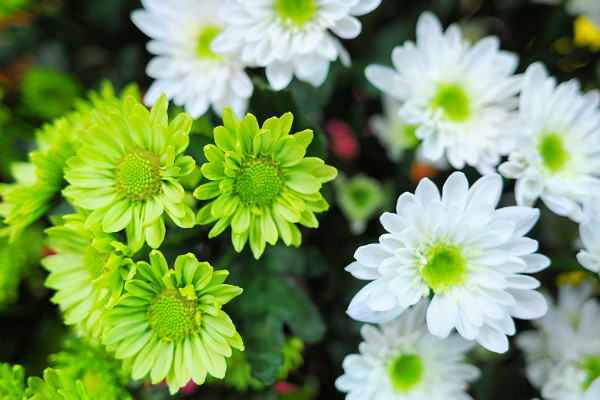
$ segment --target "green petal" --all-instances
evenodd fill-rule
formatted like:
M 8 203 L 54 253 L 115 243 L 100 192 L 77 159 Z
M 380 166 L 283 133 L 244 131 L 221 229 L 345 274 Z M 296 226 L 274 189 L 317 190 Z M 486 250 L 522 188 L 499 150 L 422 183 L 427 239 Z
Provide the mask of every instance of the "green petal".
M 296 140 L 297 144 L 305 148 L 305 149 L 309 146 L 313 139 L 314 135 L 313 136 L 313 131 L 309 129 L 307 129 L 302 131 L 298 132 L 293 135 Z
M 117 203 L 112 206 L 106 213 L 102 221 L 103 230 L 106 232 L 117 232 L 123 229 L 131 222 L 133 211 L 131 206 L 131 202 L 127 199 L 123 199 Z
M 193 196 L 200 200 L 208 200 L 218 196 L 221 193 L 219 187 L 219 181 L 212 182 L 206 183 L 200 186 L 194 191 Z
M 167 127 L 168 123 L 168 113 L 167 115 L 168 101 L 166 95 L 162 94 L 154 104 L 152 107 L 150 114 L 150 122 L 151 126 L 160 125 Z
M 274 213 L 274 221 L 277 227 L 279 235 L 281 236 L 286 246 L 290 246 L 292 242 L 292 233 L 289 222 L 283 218 L 277 213 Z
M 249 234 L 249 230 L 246 230 L 239 234 L 238 234 L 232 231 L 232 243 L 236 252 L 238 252 L 238 253 L 242 251 L 248 239 Z
M 279 118 L 279 123 L 281 128 L 281 132 L 280 137 L 282 137 L 290 133 L 293 121 L 293 117 L 292 113 L 288 112 L 284 114 Z
M 115 188 L 111 186 L 112 187 L 106 187 L 94 189 L 87 191 L 85 195 L 80 197 L 76 200 L 74 202 L 76 205 L 85 209 L 93 210 L 98 209 L 105 207 L 114 202 L 117 195 Z
M 173 342 L 167 342 L 161 341 L 159 345 L 160 348 L 156 357 L 156 359 L 152 368 L 150 376 L 153 383 L 157 383 L 165 378 L 171 366 L 173 360 L 174 352 L 174 346 Z
M 148 333 L 148 338 L 143 345 L 143 349 L 140 345 L 139 349 L 128 356 L 131 356 L 139 352 L 133 364 L 131 374 L 133 379 L 139 380 L 145 377 L 156 362 L 156 357 L 161 349 L 160 342 L 156 337 L 149 338 L 154 334 L 149 331 Z
M 127 338 L 120 343 L 115 353 L 115 357 L 122 359 L 130 357 L 137 353 L 147 344 L 151 337 L 153 333 L 151 330 L 146 332 L 138 335 L 134 335 Z
M 244 232 L 248 229 L 250 222 L 251 218 L 249 209 L 245 206 L 241 206 L 237 208 L 237 209 L 234 215 L 231 226 L 233 232 L 238 233 Z
M 205 225 L 213 222 L 218 219 L 217 218 L 213 216 L 211 211 L 214 201 L 207 204 L 200 209 L 197 214 L 196 219 L 196 223 L 200 225 Z
M 210 163 L 221 164 L 224 160 L 224 152 L 216 146 L 211 144 L 207 144 L 203 149 L 205 156 Z
M 260 217 L 261 223 L 261 229 L 264 236 L 266 240 L 269 244 L 274 245 L 278 238 L 277 229 L 270 212 L 269 209 L 266 209 L 264 214 Z
M 223 166 L 211 163 L 206 163 L 202 165 L 201 170 L 203 176 L 210 180 L 218 180 L 222 179 L 226 177 Z
M 295 190 L 300 193 L 308 193 L 306 194 L 314 193 L 320 190 L 321 186 L 322 186 L 318 179 L 311 175 L 306 173 L 298 172 L 293 172 L 285 175 L 285 182 L 291 189 Z
M 85 163 L 94 167 L 103 168 L 107 169 L 114 168 L 116 164 L 116 160 L 111 157 L 107 153 L 100 150 L 99 148 L 90 146 L 86 146 L 81 148 L 77 152 L 77 154 Z
M 252 252 L 255 259 L 259 259 L 264 251 L 266 243 L 264 238 L 261 233 L 260 221 L 254 219 L 250 225 L 249 241 Z
M 203 384 L 206 378 L 207 372 L 206 368 L 203 363 L 199 362 L 200 356 L 194 343 L 194 341 L 199 340 L 198 338 L 194 337 L 186 337 L 183 343 L 184 349 L 186 366 L 191 373 L 193 381 L 199 385 Z
M 318 221 L 315 216 L 311 211 L 305 210 L 302 213 L 299 223 L 305 226 L 312 228 L 317 228 L 319 224 Z
M 223 122 L 225 127 L 230 129 L 234 131 L 237 131 L 239 122 L 237 117 L 231 108 L 227 107 L 226 107 L 223 112 Z
M 165 237 L 166 230 L 163 218 L 159 217 L 154 223 L 145 229 L 146 240 L 149 246 L 153 248 L 158 248 L 161 244 Z
M 227 216 L 229 217 L 224 217 L 218 220 L 217 222 L 210 231 L 208 235 L 209 239 L 217 236 L 220 234 L 230 225 L 232 218 L 231 216 Z
M 226 152 L 229 151 L 237 151 L 238 147 L 237 138 L 232 135 L 229 130 L 222 126 L 217 126 L 214 130 L 214 137 L 216 145 L 222 150 Z
M 152 197 L 143 205 L 141 219 L 142 217 L 142 226 L 145 228 L 149 226 L 155 222 L 157 218 L 163 214 L 164 208 L 162 203 L 155 197 Z

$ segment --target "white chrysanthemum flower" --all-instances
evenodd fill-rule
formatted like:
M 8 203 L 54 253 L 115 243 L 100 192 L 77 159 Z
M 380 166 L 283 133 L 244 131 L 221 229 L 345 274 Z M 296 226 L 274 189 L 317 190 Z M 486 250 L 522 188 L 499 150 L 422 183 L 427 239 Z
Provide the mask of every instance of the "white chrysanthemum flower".
M 464 340 L 459 335 L 453 334 L 443 340 L 430 335 L 425 324 L 425 317 L 428 301 L 424 300 L 414 307 L 408 310 L 399 318 L 379 326 L 365 325 L 361 328 L 361 334 L 365 341 L 359 345 L 360 354 L 347 355 L 343 363 L 344 374 L 335 381 L 336 389 L 348 393 L 347 399 L 374 400 L 388 399 L 417 400 L 468 400 L 473 399 L 464 391 L 470 382 L 479 376 L 479 369 L 463 362 L 465 352 L 471 348 L 473 343 Z
M 532 205 L 538 197 L 557 215 L 566 216 L 578 223 L 583 217 L 582 202 L 590 196 L 600 196 L 600 98 L 598 90 L 581 94 L 579 81 L 573 80 L 556 85 L 556 78 L 550 77 L 541 63 L 535 63 L 528 67 L 525 73 L 523 89 L 520 98 L 520 135 L 516 149 L 510 153 L 508 161 L 500 165 L 498 169 L 505 177 L 517 179 L 515 190 L 517 204 L 528 206 Z
M 599 399 L 590 393 L 597 393 L 600 374 L 600 338 L 598 334 L 600 327 L 600 304 L 592 296 L 594 288 L 592 282 L 587 281 L 577 286 L 566 284 L 561 287 L 558 294 L 558 303 L 550 306 L 547 314 L 542 319 L 533 322 L 539 330 L 522 332 L 517 337 L 516 344 L 524 352 L 526 361 L 526 375 L 533 386 L 541 390 L 542 397 L 546 400 L 582 400 L 588 398 Z
M 514 127 L 517 96 L 521 86 L 521 77 L 513 75 L 518 64 L 518 57 L 510 52 L 499 50 L 499 38 L 487 37 L 473 45 L 463 38 L 459 26 L 451 25 L 444 34 L 438 19 L 431 12 L 424 12 L 417 22 L 416 43 L 409 41 L 393 50 L 392 56 L 393 68 L 376 65 L 369 65 L 365 71 L 367 79 L 377 88 L 402 102 L 399 112 L 400 117 L 408 124 L 417 125 L 416 136 L 423 141 L 423 155 L 432 161 L 444 156 L 454 168 L 461 169 L 467 164 L 476 167 L 483 173 L 491 172 L 500 161 L 500 156 L 507 154 L 514 148 Z
M 446 181 L 441 195 L 434 183 L 427 179 L 421 180 L 414 194 L 404 193 L 399 197 L 395 213 L 384 213 L 379 220 L 389 233 L 381 236 L 380 243 L 360 247 L 355 254 L 356 261 L 345 269 L 359 279 L 372 280 L 352 299 L 347 313 L 356 320 L 377 323 L 388 321 L 433 292 L 433 298 L 427 312 L 427 323 L 431 334 L 445 338 L 454 327 L 465 339 L 478 341 L 483 347 L 496 352 L 505 352 L 508 348 L 507 336 L 516 333 L 512 317 L 527 319 L 541 317 L 546 311 L 546 303 L 542 295 L 532 289 L 540 285 L 535 278 L 522 274 L 536 272 L 550 265 L 547 257 L 535 253 L 538 246 L 537 241 L 523 236 L 532 228 L 539 216 L 539 210 L 528 207 L 513 206 L 496 209 L 502 190 L 502 181 L 500 175 L 492 174 L 481 177 L 469 190 L 467 178 L 461 172 L 455 172 Z
M 249 64 L 266 67 L 266 76 L 273 89 L 280 90 L 288 86 L 294 76 L 315 86 L 320 86 L 326 79 L 329 69 L 329 65 L 339 57 L 345 65 L 349 65 L 350 61 L 349 55 L 335 35 L 343 39 L 351 39 L 357 37 L 361 30 L 361 24 L 356 17 L 370 12 L 380 4 L 381 0 L 234 0 L 219 9 L 219 16 L 230 24 L 224 32 L 215 39 L 211 46 L 212 51 L 222 53 L 241 53 L 243 61 Z
M 397 113 L 403 103 L 384 93 L 382 97 L 383 115 L 375 115 L 369 119 L 369 125 L 373 130 L 375 135 L 386 149 L 389 158 L 393 161 L 398 162 L 403 158 L 405 152 L 410 150 L 416 148 L 415 157 L 419 162 L 433 166 L 438 169 L 448 169 L 448 164 L 444 156 L 442 156 L 436 160 L 428 160 L 423 154 L 423 147 L 420 145 L 421 141 L 416 137 L 415 133 L 417 126 L 408 124 L 403 121 Z
M 214 111 L 220 115 L 225 107 L 229 105 L 239 116 L 245 113 L 248 101 L 253 91 L 253 84 L 244 71 L 246 65 L 235 55 L 221 55 L 213 53 L 209 47 L 214 38 L 225 28 L 225 23 L 217 17 L 217 9 L 223 4 L 223 0 L 141 0 L 145 9 L 132 11 L 131 19 L 139 29 L 154 40 L 148 41 L 147 48 L 149 52 L 156 55 L 147 66 L 146 73 L 155 79 L 145 96 L 144 101 L 147 105 L 152 105 L 163 92 L 177 105 L 182 106 L 195 118 L 205 113 L 211 105 Z
M 583 207 L 584 219 L 579 228 L 581 241 L 584 248 L 577 255 L 578 262 L 585 268 L 596 273 L 600 273 L 600 232 L 598 228 L 600 225 L 600 199 L 596 198 L 590 198 L 585 202 Z

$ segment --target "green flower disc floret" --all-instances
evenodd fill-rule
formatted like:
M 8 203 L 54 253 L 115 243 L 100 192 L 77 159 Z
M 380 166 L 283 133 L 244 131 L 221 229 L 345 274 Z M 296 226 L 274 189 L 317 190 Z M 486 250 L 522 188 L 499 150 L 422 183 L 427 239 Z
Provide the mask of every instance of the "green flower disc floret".
M 127 389 L 128 380 L 128 376 L 117 361 L 107 354 L 101 346 L 95 346 L 80 340 L 70 340 L 65 342 L 64 348 L 61 352 L 50 355 L 49 359 L 54 367 L 62 371 L 65 377 L 73 381 L 81 380 L 90 396 L 95 399 L 110 400 L 130 400 L 131 396 Z
M 4 221 L 7 226 L 0 230 L 0 236 L 9 235 L 13 243 L 25 228 L 35 222 L 48 211 L 59 197 L 59 193 L 66 183 L 64 176 L 64 170 L 68 159 L 74 156 L 82 144 L 77 133 L 88 128 L 93 125 L 94 121 L 92 110 L 96 112 L 107 112 L 109 108 L 123 106 L 123 96 L 135 96 L 139 98 L 139 94 L 135 86 L 130 86 L 123 91 L 122 98 L 116 96 L 110 83 L 104 82 L 99 93 L 91 91 L 88 95 L 89 101 L 80 100 L 75 102 L 76 111 L 70 113 L 50 124 L 45 124 L 36 133 L 37 151 L 30 153 L 30 163 L 19 164 L 12 170 L 16 183 L 8 185 L 0 185 L 0 191 L 3 201 L 0 205 L 0 215 L 4 217 Z
M 104 398 L 100 397 L 93 397 L 89 394 L 85 385 L 81 380 L 74 380 L 67 376 L 63 371 L 47 367 L 44 371 L 44 375 L 43 379 L 38 377 L 30 377 L 28 381 L 28 386 L 26 391 L 28 400 L 100 400 Z
M 11 365 L 7 363 L 0 363 L 0 399 L 7 400 L 23 400 L 27 398 L 25 395 L 25 371 L 21 365 Z
M 258 259 L 264 251 L 267 242 L 274 245 L 281 236 L 286 245 L 300 246 L 302 238 L 296 223 L 313 228 L 319 227 L 314 213 L 327 210 L 329 206 L 319 191 L 324 183 L 337 177 L 337 170 L 315 157 L 305 157 L 306 149 L 313 139 L 312 130 L 306 130 L 290 135 L 293 117 L 289 112 L 278 118 L 274 117 L 265 121 L 261 128 L 253 115 L 248 114 L 240 122 L 231 109 L 225 108 L 224 113 L 224 125 L 214 129 L 215 145 L 205 145 L 204 152 L 208 161 L 201 168 L 203 174 L 210 182 L 200 185 L 193 194 L 199 200 L 210 200 L 197 214 L 196 221 L 200 224 L 216 223 L 208 234 L 211 238 L 218 235 L 231 225 L 231 236 L 235 250 L 240 252 L 249 240 L 254 257 Z
M 106 314 L 102 322 L 106 329 L 102 342 L 131 368 L 133 379 L 142 379 L 149 376 L 153 384 L 166 380 L 172 394 L 192 380 L 197 384 L 203 384 L 208 374 L 222 379 L 227 371 L 225 358 L 231 356 L 233 347 L 243 351 L 243 343 L 230 317 L 220 308 L 242 292 L 241 288 L 223 283 L 228 275 L 228 271 L 215 271 L 208 262 L 200 262 L 190 253 L 177 257 L 174 268 L 170 270 L 163 254 L 155 250 L 150 253 L 150 263 L 138 262 L 138 276 L 125 284 L 125 292 L 118 304 Z
M 183 201 L 185 192 L 178 178 L 188 174 L 195 168 L 195 160 L 183 154 L 189 143 L 189 133 L 193 120 L 189 114 L 182 113 L 169 123 L 167 113 L 168 99 L 163 95 L 157 101 L 150 112 L 133 97 L 126 97 L 122 107 L 109 107 L 106 111 L 92 112 L 94 124 L 79 137 L 84 145 L 77 151 L 77 155 L 69 159 L 65 178 L 70 184 L 63 192 L 76 206 L 91 211 L 87 223 L 101 223 L 105 232 L 117 232 L 125 229 L 129 247 L 135 252 L 146 242 L 153 248 L 159 247 L 165 236 L 165 225 L 163 217 L 164 212 L 180 227 L 188 228 L 194 226 L 194 213 Z
M 122 294 L 125 282 L 135 275 L 137 265 L 128 257 L 130 249 L 118 242 L 113 235 L 104 233 L 99 224 L 93 224 L 89 230 L 85 225 L 86 217 L 79 214 L 63 215 L 63 225 L 47 228 L 48 245 L 56 254 L 45 257 L 41 264 L 50 272 L 45 282 L 46 286 L 57 291 L 51 300 L 62 309 L 66 325 L 77 324 L 81 332 L 97 338 L 101 334 L 99 320 L 104 310 L 112 308 Z

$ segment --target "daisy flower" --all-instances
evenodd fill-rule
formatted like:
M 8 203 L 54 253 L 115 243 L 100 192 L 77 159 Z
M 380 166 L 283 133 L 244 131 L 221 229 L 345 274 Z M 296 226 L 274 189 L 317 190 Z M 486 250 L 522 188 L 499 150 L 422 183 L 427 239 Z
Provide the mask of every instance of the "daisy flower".
M 189 174 L 195 167 L 195 160 L 183 154 L 188 146 L 192 119 L 187 113 L 182 113 L 169 123 L 167 112 L 167 98 L 163 95 L 158 100 L 150 112 L 131 96 L 126 98 L 122 108 L 111 108 L 106 112 L 94 112 L 95 125 L 79 135 L 84 144 L 77 152 L 77 156 L 69 158 L 65 178 L 69 183 L 62 193 L 78 207 L 91 211 L 86 223 L 101 223 L 105 232 L 118 232 L 125 229 L 128 243 L 134 253 L 146 242 L 154 249 L 161 245 L 165 235 L 164 212 L 179 226 L 187 229 L 195 224 L 192 210 L 182 202 L 185 192 L 178 180 L 180 176 Z
M 224 284 L 228 271 L 216 271 L 206 262 L 200 262 L 190 253 L 177 257 L 174 269 L 170 269 L 162 253 L 155 250 L 150 253 L 150 263 L 138 262 L 138 276 L 126 284 L 124 296 L 114 308 L 108 311 L 103 323 L 107 328 L 102 342 L 131 368 L 133 380 L 149 376 L 153 385 L 166 380 L 172 395 L 192 379 L 198 385 L 205 381 L 207 373 L 218 378 L 223 378 L 226 370 L 225 358 L 231 356 L 232 348 L 243 349 L 242 341 L 228 315 L 221 310 L 222 306 L 241 293 L 242 288 Z
M 578 80 L 572 80 L 557 85 L 555 78 L 548 76 L 543 64 L 535 63 L 528 67 L 525 73 L 523 90 L 520 99 L 520 137 L 516 149 L 509 154 L 508 161 L 499 166 L 498 171 L 506 177 L 516 179 L 515 192 L 517 204 L 529 206 L 539 197 L 549 209 L 558 215 L 565 216 L 579 223 L 583 217 L 582 202 L 590 196 L 600 197 L 600 96 L 598 90 L 582 94 Z
M 177 105 L 182 106 L 194 119 L 205 113 L 211 105 L 214 111 L 219 114 L 225 106 L 231 107 L 238 113 L 243 114 L 253 90 L 252 82 L 244 71 L 245 65 L 237 55 L 216 55 L 209 47 L 214 38 L 225 29 L 226 25 L 217 15 L 217 10 L 222 4 L 223 0 L 143 0 L 144 9 L 132 11 L 131 19 L 140 30 L 153 39 L 147 45 L 148 52 L 156 55 L 147 66 L 146 73 L 155 79 L 145 96 L 144 102 L 152 106 L 163 92 Z
M 22 400 L 27 397 L 25 395 L 25 369 L 20 365 L 11 365 L 7 363 L 0 363 L 0 398 L 8 400 Z
M 104 309 L 113 307 L 121 295 L 125 282 L 135 275 L 136 268 L 132 260 L 126 257 L 128 253 L 127 247 L 116 241 L 113 235 L 104 233 L 99 224 L 93 225 L 94 230 L 85 228 L 85 216 L 79 214 L 63 215 L 63 224 L 46 229 L 48 245 L 55 253 L 42 259 L 42 265 L 50 272 L 44 285 L 57 291 L 50 300 L 59 305 L 64 315 L 65 325 L 78 324 L 80 333 L 88 333 L 92 336 L 99 336 L 100 332 L 99 320 Z
M 70 340 L 65 343 L 64 348 L 61 352 L 50 355 L 49 358 L 54 366 L 62 371 L 67 378 L 74 380 L 81 380 L 86 387 L 88 394 L 94 399 L 113 400 L 128 400 L 132 398 L 126 388 L 128 383 L 128 377 L 120 365 L 100 348 L 79 340 Z
M 430 12 L 424 12 L 418 19 L 416 33 L 416 43 L 409 41 L 393 50 L 392 57 L 393 68 L 377 65 L 369 65 L 365 71 L 367 79 L 380 90 L 401 102 L 398 112 L 405 124 L 416 126 L 415 136 L 422 141 L 423 154 L 426 159 L 433 161 L 445 156 L 454 168 L 461 169 L 467 164 L 475 167 L 483 173 L 492 172 L 502 156 L 507 154 L 514 148 L 514 113 L 521 84 L 520 77 L 513 75 L 518 65 L 518 57 L 512 53 L 499 50 L 499 38 L 487 37 L 473 45 L 463 38 L 459 27 L 453 24 L 444 33 L 438 19 Z
M 344 374 L 335 381 L 336 389 L 348 393 L 347 399 L 376 400 L 384 399 L 413 400 L 431 399 L 448 400 L 467 400 L 472 399 L 465 391 L 468 384 L 480 375 L 477 367 L 464 363 L 464 353 L 474 346 L 469 342 L 454 334 L 443 340 L 430 335 L 425 324 L 425 317 L 428 301 L 424 299 L 397 319 L 379 326 L 365 325 L 361 328 L 361 334 L 364 340 L 359 346 L 360 354 L 347 355 L 343 362 Z
M 0 186 L 0 195 L 3 200 L 0 204 L 0 215 L 4 217 L 4 222 L 7 226 L 0 230 L 0 236 L 9 235 L 13 243 L 23 231 L 27 227 L 43 216 L 54 204 L 60 191 L 66 184 L 64 177 L 64 170 L 68 159 L 75 155 L 81 144 L 75 132 L 90 127 L 93 123 L 92 110 L 106 112 L 111 107 L 122 107 L 124 97 L 129 96 L 139 97 L 136 86 L 131 85 L 124 89 L 120 97 L 116 96 L 110 82 L 104 81 L 98 94 L 92 90 L 88 94 L 88 101 L 82 100 L 75 101 L 76 110 L 55 121 L 51 124 L 45 124 L 36 133 L 36 142 L 38 150 L 29 154 L 31 162 L 19 164 L 17 168 L 13 168 L 13 173 L 16 183 Z
M 378 323 L 393 319 L 407 308 L 433 293 L 433 297 L 427 312 L 427 326 L 433 335 L 443 338 L 454 328 L 467 340 L 476 340 L 487 349 L 500 353 L 508 350 L 507 336 L 516 333 L 512 317 L 527 319 L 540 317 L 547 311 L 544 297 L 532 289 L 540 285 L 535 278 L 522 274 L 539 271 L 549 265 L 549 260 L 544 256 L 534 253 L 538 246 L 537 241 L 523 236 L 532 228 L 539 216 L 539 210 L 518 206 L 496 209 L 503 188 L 500 175 L 492 174 L 481 177 L 470 189 L 465 175 L 456 171 L 445 182 L 441 196 L 435 184 L 426 178 L 420 181 L 414 194 L 404 193 L 399 197 L 395 213 L 384 213 L 380 220 L 387 233 L 380 237 L 379 243 L 360 247 L 355 254 L 356 260 L 345 269 L 359 279 L 372 280 L 351 301 L 348 312 L 351 317 L 360 321 Z
M 356 17 L 370 12 L 380 5 L 381 0 L 235 0 L 225 3 L 219 10 L 218 15 L 230 25 L 211 43 L 211 50 L 224 54 L 239 53 L 246 64 L 266 67 L 266 77 L 274 90 L 280 90 L 288 86 L 294 75 L 299 79 L 319 87 L 327 77 L 330 63 L 339 58 L 347 67 L 350 63 L 349 55 L 335 35 L 343 39 L 352 39 L 360 34 L 361 24 Z
M 225 108 L 224 113 L 224 125 L 214 129 L 215 145 L 204 146 L 204 152 L 208 162 L 200 168 L 204 176 L 211 181 L 200 186 L 193 192 L 196 198 L 202 200 L 214 199 L 199 210 L 196 220 L 198 224 L 206 224 L 217 221 L 209 233 L 209 238 L 219 235 L 231 224 L 234 249 L 240 253 L 248 239 L 255 259 L 260 258 L 267 242 L 273 246 L 281 235 L 286 245 L 300 246 L 302 236 L 295 223 L 314 228 L 318 227 L 318 221 L 313 213 L 327 210 L 329 206 L 319 191 L 323 183 L 333 180 L 337 175 L 337 170 L 315 157 L 305 157 L 306 149 L 313 139 L 312 130 L 306 130 L 289 135 L 293 120 L 292 113 L 286 113 L 279 118 L 273 117 L 265 121 L 260 128 L 254 115 L 248 114 L 240 122 L 231 109 Z
M 526 375 L 533 386 L 541 390 L 542 397 L 547 400 L 578 400 L 593 396 L 589 393 L 597 393 L 600 377 L 600 339 L 597 334 L 600 329 L 600 303 L 593 297 L 594 285 L 590 280 L 578 285 L 564 284 L 559 288 L 557 305 L 550 301 L 548 313 L 542 318 L 534 322 L 538 330 L 519 333 L 515 344 L 525 353 L 526 367 Z

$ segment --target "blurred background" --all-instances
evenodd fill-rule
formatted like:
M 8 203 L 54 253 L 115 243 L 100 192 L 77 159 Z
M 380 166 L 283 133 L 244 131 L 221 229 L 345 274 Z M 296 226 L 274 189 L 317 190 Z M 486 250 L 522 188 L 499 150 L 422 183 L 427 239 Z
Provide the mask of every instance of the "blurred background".
M 412 190 L 425 175 L 440 183 L 451 173 L 418 162 L 410 151 L 394 162 L 373 133 L 372 116 L 382 113 L 381 94 L 364 79 L 364 68 L 371 63 L 389 65 L 392 48 L 414 38 L 417 18 L 426 9 L 432 10 L 445 25 L 457 23 L 471 42 L 492 34 L 501 38 L 501 47 L 520 55 L 519 73 L 534 61 L 542 61 L 559 81 L 579 78 L 585 91 L 600 86 L 600 35 L 576 16 L 569 15 L 562 6 L 538 4 L 525 0 L 383 0 L 381 6 L 361 19 L 364 27 L 359 38 L 344 42 L 353 60 L 351 69 L 333 63 L 326 83 L 319 89 L 295 80 L 286 91 L 272 92 L 265 80 L 263 70 L 250 70 L 255 87 L 249 110 L 261 120 L 290 111 L 296 116 L 293 132 L 310 127 L 317 134 L 308 151 L 338 168 L 342 177 L 322 190 L 332 208 L 319 216 L 320 229 L 303 229 L 303 244 L 299 249 L 280 246 L 268 247 L 261 261 L 255 261 L 247 248 L 241 255 L 234 252 L 226 234 L 208 241 L 209 226 L 180 231 L 168 236 L 161 248 L 169 260 L 188 251 L 218 267 L 231 270 L 230 283 L 244 287 L 244 293 L 227 307 L 245 342 L 247 352 L 234 358 L 224 382 L 213 380 L 200 387 L 191 386 L 174 398 L 201 399 L 344 399 L 332 383 L 342 372 L 341 361 L 348 354 L 357 352 L 360 324 L 344 314 L 350 299 L 365 284 L 344 271 L 358 246 L 374 242 L 383 231 L 377 219 L 384 210 L 392 210 L 399 193 Z M 148 39 L 130 22 L 130 11 L 142 7 L 138 0 L 0 0 L 0 182 L 12 182 L 12 163 L 27 160 L 28 152 L 35 149 L 35 130 L 72 109 L 75 100 L 108 79 L 118 91 L 134 81 L 143 93 L 152 81 L 143 72 L 151 57 L 144 47 Z M 43 230 L 50 222 L 44 220 L 28 230 L 16 245 L 8 246 L 6 238 L 0 238 L 0 362 L 23 364 L 28 375 L 40 375 L 72 335 L 63 324 L 57 308 L 50 301 L 51 291 L 43 287 L 46 272 L 39 266 L 39 258 L 49 253 L 43 242 Z M 539 395 L 526 380 L 522 355 L 512 344 L 509 352 L 500 356 L 478 349 L 468 359 L 482 369 L 482 375 L 469 392 L 477 400 L 528 399 Z M 542 208 L 542 217 L 531 236 L 540 242 L 540 252 L 552 258 L 552 266 L 536 276 L 551 293 L 565 273 L 582 270 L 575 258 L 577 225 Z M 205 161 L 201 148 L 212 140 L 212 128 L 220 123 L 219 117 L 209 113 L 195 121 L 188 151 L 200 165 Z M 144 400 L 169 398 L 167 389 L 133 381 L 130 385 L 134 398 Z M 511 183 L 507 181 L 502 206 L 515 204 Z M 474 169 L 464 171 L 472 183 L 479 175 Z M 517 321 L 518 331 L 532 328 L 529 322 Z M 53 213 L 69 212 L 65 204 L 58 204 Z M 193 189 L 200 177 L 187 183 Z

